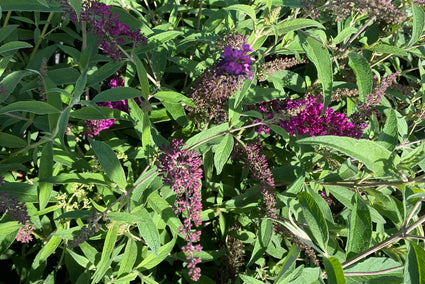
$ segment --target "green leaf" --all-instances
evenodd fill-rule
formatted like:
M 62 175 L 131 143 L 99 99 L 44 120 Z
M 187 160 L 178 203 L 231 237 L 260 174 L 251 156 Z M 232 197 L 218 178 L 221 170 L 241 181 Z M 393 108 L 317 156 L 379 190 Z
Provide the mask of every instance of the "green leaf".
M 4 236 L 12 233 L 16 233 L 22 226 L 18 221 L 8 221 L 10 222 L 0 223 L 0 236 Z
M 377 143 L 389 150 L 392 151 L 394 150 L 398 143 L 398 122 L 397 117 L 395 111 L 391 108 L 389 108 L 384 110 L 384 114 L 386 115 L 386 119 L 384 127 L 380 135 L 379 136 Z
M 21 111 L 33 113 L 38 114 L 47 114 L 60 113 L 60 110 L 47 103 L 38 101 L 19 101 L 10 104 L 1 108 L 0 109 L 0 114 L 8 113 L 12 112 Z
M 0 47 L 0 54 L 4 53 L 9 51 L 16 50 L 24 48 L 30 48 L 34 47 L 30 44 L 26 42 L 16 41 L 12 41 L 6 43 L 1 46 Z
M 156 266 L 160 263 L 169 255 L 173 248 L 176 242 L 177 238 L 177 236 L 173 234 L 173 239 L 166 244 L 160 247 L 159 251 L 158 252 L 158 256 L 153 253 L 148 254 L 143 260 L 136 268 L 136 269 L 147 270 L 152 268 Z
M 78 78 L 76 82 L 76 83 L 74 91 L 74 97 L 79 97 L 82 93 L 83 95 L 84 90 L 86 86 L 87 80 L 87 69 L 85 69 Z
M 301 205 L 303 209 L 302 213 L 307 223 L 312 234 L 311 235 L 312 238 L 316 243 L 325 253 L 327 249 L 327 245 L 329 238 L 328 226 L 319 207 L 315 201 L 311 196 L 311 195 L 306 192 L 299 192 L 297 195 Z
M 58 217 L 57 216 L 56 220 L 67 219 L 76 219 L 80 218 L 84 219 L 89 217 L 89 216 L 93 215 L 93 213 L 92 211 L 82 210 L 76 210 L 72 211 L 69 211 L 62 214 Z
M 5 93 L 0 93 L 0 103 L 4 102 L 8 97 L 15 89 L 16 87 L 21 81 L 25 76 L 32 75 L 33 73 L 29 71 L 25 71 L 21 70 L 19 71 L 15 71 L 5 76 L 3 80 L 2 79 L 1 84 L 7 92 Z
M 265 282 L 258 280 L 257 279 L 247 275 L 241 274 L 239 274 L 239 278 L 244 282 L 242 283 L 251 284 L 262 284 Z
M 142 208 L 133 213 L 139 216 L 137 224 L 141 237 L 145 240 L 150 249 L 152 250 L 155 255 L 159 255 L 159 249 L 161 244 L 160 241 L 160 237 L 158 229 L 149 213 L 145 208 Z
M 277 27 L 279 34 L 285 34 L 289 32 L 307 28 L 312 27 L 317 27 L 322 29 L 326 29 L 323 25 L 316 21 L 310 19 L 306 19 L 301 18 L 297 19 L 291 19 L 287 20 L 282 23 L 278 24 Z
M 89 141 L 92 146 L 95 153 L 98 158 L 100 164 L 104 170 L 107 176 L 121 188 L 125 189 L 126 185 L 127 185 L 125 173 L 120 162 L 112 149 L 109 145 L 105 143 L 100 141 L 96 141 L 89 138 Z
M 225 136 L 220 143 L 213 148 L 214 153 L 214 164 L 216 168 L 217 174 L 218 176 L 222 171 L 222 170 L 228 159 L 233 149 L 234 143 L 233 136 L 230 134 L 226 134 Z
M 184 108 L 181 103 L 176 103 L 163 101 L 162 103 L 165 107 L 167 111 L 171 116 L 179 125 L 183 126 L 187 125 L 188 121 L 186 117 L 186 113 Z
M 409 47 L 413 45 L 418 41 L 421 36 L 425 26 L 425 12 L 424 12 L 422 7 L 413 3 L 412 3 L 413 23 L 412 37 L 408 43 L 405 47 Z
M 145 69 L 143 64 L 139 58 L 138 56 L 134 55 L 133 57 L 136 64 L 137 75 L 138 75 L 140 85 L 141 85 L 142 94 L 143 98 L 147 100 L 149 95 L 149 83 L 146 70 Z
M 224 123 L 210 128 L 195 135 L 188 139 L 186 143 L 186 147 L 192 147 L 202 142 L 207 140 L 212 137 L 220 133 L 223 133 L 228 130 L 229 126 L 229 124 L 228 123 Z
M 348 54 L 349 60 L 349 65 L 353 70 L 356 76 L 356 79 L 359 92 L 360 100 L 364 102 L 367 95 L 372 93 L 373 85 L 373 76 L 372 71 L 367 60 L 361 55 L 355 52 L 351 52 Z
M 136 242 L 132 238 L 128 238 L 127 244 L 121 261 L 120 262 L 118 273 L 118 277 L 131 272 L 136 261 L 138 254 L 138 250 Z
M 160 91 L 153 96 L 163 102 L 172 102 L 177 103 L 182 102 L 188 106 L 195 107 L 197 106 L 192 102 L 192 100 L 191 99 L 177 92 L 171 91 Z
M 264 254 L 267 249 L 269 243 L 271 239 L 273 231 L 273 225 L 271 220 L 267 218 L 263 218 L 261 221 L 260 227 L 258 232 L 258 236 L 255 242 L 253 251 L 250 259 L 247 265 L 248 266 L 249 266 L 255 263 L 259 258 L 263 257 Z
M 47 7 L 33 0 L 18 0 L 20 1 L 12 0 L 1 0 L 1 4 L 0 6 L 2 11 L 25 11 L 36 12 L 34 11 L 43 12 L 63 12 L 59 7 L 59 3 L 52 2 L 49 6 L 50 7 Z
M 234 10 L 247 14 L 254 22 L 255 24 L 256 20 L 256 14 L 254 9 L 252 6 L 241 4 L 236 4 L 225 8 L 227 10 Z
M 300 252 L 300 248 L 298 246 L 294 245 L 293 245 L 288 252 L 283 263 L 281 263 L 282 267 L 282 268 L 275 282 L 276 284 L 280 284 L 287 283 L 288 281 L 287 277 L 294 271 L 296 260 L 298 257 Z
M 128 114 L 124 112 L 117 109 L 115 109 L 107 107 L 85 107 L 71 112 L 70 115 L 71 117 L 84 120 L 93 120 L 110 119 L 114 118 L 117 119 L 128 120 Z
M 341 264 L 338 259 L 334 257 L 329 257 L 331 258 L 323 258 L 326 272 L 327 276 L 327 279 L 328 283 L 342 284 L 346 283 L 343 272 Z
M 177 218 L 171 207 L 169 203 L 156 192 L 152 192 L 149 196 L 148 198 L 148 202 L 149 204 L 156 213 L 159 214 L 164 221 L 168 225 L 171 230 L 172 234 L 177 234 L 178 228 L 183 226 L 179 218 Z
M 354 27 L 350 26 L 345 28 L 334 38 L 333 37 L 332 44 L 335 45 L 336 45 L 342 42 L 350 36 L 358 31 L 358 29 Z
M 141 97 L 141 92 L 138 90 L 134 88 L 126 87 L 118 87 L 110 89 L 109 89 L 102 92 L 95 96 L 95 98 L 91 101 L 96 103 L 99 102 L 111 102 L 125 100 L 132 98 Z
M 372 232 L 372 223 L 369 208 L 362 199 L 358 192 L 354 197 L 354 206 L 351 213 L 350 226 L 346 248 L 347 254 L 347 259 L 351 258 L 369 248 L 371 242 Z
M 35 270 L 36 269 L 44 262 L 48 259 L 47 258 L 55 252 L 57 247 L 58 247 L 62 240 L 61 238 L 54 236 L 52 236 L 48 241 L 46 244 L 44 244 L 35 257 L 33 262 L 31 268 Z
M 127 212 L 109 212 L 108 214 L 108 218 L 113 221 L 129 223 L 135 223 L 139 221 L 140 221 L 140 217 L 137 216 Z
M 372 51 L 385 54 L 391 54 L 399 56 L 406 56 L 408 55 L 408 51 L 402 48 L 400 48 L 395 46 L 383 44 L 378 44 L 368 48 L 371 52 Z
M 116 71 L 121 68 L 121 67 L 124 63 L 124 61 L 116 62 L 111 61 L 113 62 L 108 62 L 107 64 L 103 65 L 98 69 L 94 72 L 92 74 L 88 75 L 87 82 L 87 86 L 93 86 L 115 74 Z
M 45 178 L 51 177 L 53 173 L 53 145 L 51 141 L 43 147 L 40 159 L 39 170 L 39 179 L 41 180 Z M 49 202 L 53 187 L 52 183 L 40 182 L 39 187 L 39 210 L 43 210 Z
M 81 0 L 70 0 L 69 3 L 69 4 L 73 9 L 75 12 L 77 16 L 77 21 L 79 21 L 80 16 L 82 9 L 82 5 Z
M 331 58 L 328 49 L 320 42 L 308 36 L 307 37 L 300 33 L 301 45 L 310 61 L 316 66 L 318 78 L 322 85 L 324 97 L 324 105 L 323 110 L 324 112 L 331 100 L 333 79 L 332 64 Z
M 425 252 L 423 248 L 417 245 L 413 242 L 409 242 L 407 258 L 407 263 L 405 267 L 404 279 L 404 283 L 416 283 L 421 284 L 425 283 Z
M 20 26 L 18 25 L 13 25 L 7 24 L 9 25 L 0 28 L 0 42 L 1 42 L 5 39 Z
M 107 182 L 104 175 L 99 173 L 69 173 L 71 174 L 63 173 L 59 174 L 61 175 L 55 176 L 51 176 L 43 179 L 39 181 L 42 182 L 48 182 L 54 184 L 74 183 L 91 184 L 98 184 L 103 185 L 107 184 Z
M 115 246 L 115 243 L 117 239 L 118 234 L 119 224 L 118 223 L 114 223 L 107 233 L 104 244 L 102 248 L 102 253 L 101 258 L 98 264 L 97 263 L 97 268 L 93 276 L 93 282 L 91 283 L 99 283 L 102 279 L 104 275 L 109 267 L 109 261 L 111 257 L 112 252 Z
M 11 134 L 0 132 L 0 146 L 2 146 L 10 148 L 18 148 L 25 147 L 27 146 L 27 142 L 21 138 Z
M 297 140 L 297 143 L 302 144 L 311 144 L 315 145 L 317 144 L 330 147 L 364 163 L 371 171 L 375 172 L 375 175 L 380 177 L 389 174 L 393 174 L 391 170 L 395 171 L 394 168 L 395 158 L 391 158 L 391 152 L 376 142 L 363 139 L 356 139 L 348 137 L 334 136 L 318 136 L 316 137 L 310 137 Z

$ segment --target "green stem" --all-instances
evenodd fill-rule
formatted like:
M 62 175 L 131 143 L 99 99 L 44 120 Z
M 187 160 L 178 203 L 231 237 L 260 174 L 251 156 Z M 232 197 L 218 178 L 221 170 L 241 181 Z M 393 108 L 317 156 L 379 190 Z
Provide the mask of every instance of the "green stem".
M 48 17 L 47 22 L 44 26 L 44 27 L 40 36 L 39 37 L 38 41 L 37 41 L 35 46 L 30 56 L 30 60 L 32 59 L 38 50 L 39 47 L 41 43 L 44 38 L 45 34 L 46 36 L 47 29 L 54 14 L 55 13 L 51 12 Z
M 6 27 L 8 24 L 9 20 L 11 16 L 12 11 L 8 11 L 7 15 L 6 16 L 5 21 L 3 25 L 3 27 Z

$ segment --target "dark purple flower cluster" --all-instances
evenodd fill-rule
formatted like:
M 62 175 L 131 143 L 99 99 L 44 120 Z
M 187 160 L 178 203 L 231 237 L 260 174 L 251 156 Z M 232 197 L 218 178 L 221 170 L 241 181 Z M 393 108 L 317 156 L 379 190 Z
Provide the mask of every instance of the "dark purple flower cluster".
M 217 67 L 222 69 L 227 72 L 231 74 L 239 75 L 243 74 L 252 77 L 252 73 L 249 73 L 252 69 L 251 65 L 252 63 L 251 57 L 248 53 L 253 51 L 249 44 L 243 44 L 241 49 L 233 49 L 230 45 L 225 48 L 221 56 L 221 59 L 217 65 Z
M 112 127 L 116 120 L 117 119 L 103 119 L 101 120 L 88 120 L 85 125 L 87 135 L 92 138 L 97 135 L 103 130 L 108 129 Z M 101 102 L 97 103 L 97 105 L 105 107 L 117 109 L 128 113 L 128 103 L 125 99 L 120 101 L 108 102 Z M 113 78 L 108 84 L 110 88 L 120 87 L 124 87 L 124 79 L 120 78 Z
M 247 38 L 239 34 L 226 36 L 217 42 L 217 46 L 220 47 L 224 45 L 224 39 L 228 42 L 222 55 L 218 61 L 210 67 L 205 70 L 202 75 L 197 78 L 190 90 L 190 96 L 196 107 L 187 107 L 189 119 L 195 119 L 200 125 L 210 123 L 221 123 L 227 119 L 227 115 L 226 104 L 230 96 L 240 89 L 242 83 L 248 78 L 252 77 L 251 68 L 252 62 L 248 54 L 252 49 L 246 42 Z
M 8 216 L 25 226 L 20 228 L 16 237 L 16 240 L 23 243 L 29 243 L 32 239 L 32 233 L 34 229 L 27 211 L 27 208 L 24 203 L 19 201 L 17 197 L 8 192 L 4 191 L 0 193 L 0 213 L 7 213 Z M 1 180 L 1 186 L 3 183 L 3 177 Z
M 193 244 L 200 241 L 201 231 L 196 231 L 195 227 L 202 225 L 201 219 L 202 203 L 201 187 L 202 171 L 201 167 L 202 163 L 202 159 L 196 151 L 185 149 L 182 140 L 174 139 L 168 147 L 161 147 L 162 153 L 158 159 L 159 163 L 158 168 L 165 184 L 170 184 L 177 195 L 174 208 L 177 215 L 187 214 L 187 218 L 183 221 L 183 226 L 178 229 L 178 233 L 184 235 L 187 243 L 181 250 L 187 255 L 187 261 L 189 270 L 189 274 L 194 281 L 200 280 L 201 272 L 200 268 L 196 266 L 202 260 L 198 257 L 194 257 L 194 253 L 203 251 L 201 244 Z
M 121 47 L 127 39 L 133 41 L 134 47 L 147 44 L 147 39 L 139 30 L 135 31 L 131 30 L 128 25 L 119 21 L 118 14 L 113 14 L 111 10 L 111 6 L 102 3 L 98 0 L 87 0 L 82 2 L 82 9 L 80 17 L 80 22 L 86 22 L 90 30 L 100 43 L 103 49 L 103 52 L 117 61 L 122 59 L 122 52 Z M 58 0 L 60 3 L 60 7 L 64 10 L 65 14 L 70 14 L 70 18 L 75 24 L 78 20 L 75 12 L 66 0 Z
M 254 108 L 263 113 L 264 118 L 281 127 L 287 131 L 292 136 L 296 134 L 301 135 L 309 134 L 311 136 L 332 135 L 353 137 L 354 138 L 360 138 L 367 125 L 363 123 L 359 124 L 355 124 L 349 120 L 345 114 L 337 112 L 331 108 L 327 108 L 322 116 L 323 107 L 323 103 L 317 101 L 317 98 L 312 96 L 305 99 L 299 100 L 274 100 L 267 102 L 258 103 Z M 269 133 L 270 129 L 265 124 L 256 129 L 258 133 Z M 254 122 L 261 122 L 259 118 Z

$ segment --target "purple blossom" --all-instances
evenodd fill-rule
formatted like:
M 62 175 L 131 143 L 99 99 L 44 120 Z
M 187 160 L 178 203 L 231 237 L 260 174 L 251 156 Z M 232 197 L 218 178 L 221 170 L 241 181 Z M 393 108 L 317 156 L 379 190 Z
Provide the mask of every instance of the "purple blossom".
M 286 69 L 302 63 L 303 63 L 307 62 L 303 59 L 302 58 L 299 62 L 296 58 L 278 58 L 268 62 L 264 62 L 260 67 L 259 69 L 258 76 L 259 81 L 264 81 L 266 80 L 266 76 L 270 76 L 274 73 L 281 70 L 285 70 Z
M 102 119 L 100 120 L 88 120 L 85 125 L 87 135 L 92 138 L 97 135 L 103 130 L 108 129 L 112 127 L 116 120 L 117 119 Z M 105 107 L 117 109 L 128 113 L 128 103 L 125 99 L 120 101 L 108 102 L 101 102 L 97 103 L 97 105 Z M 117 77 L 119 78 L 114 78 L 110 80 L 109 84 L 108 84 L 110 88 L 123 87 L 125 82 L 124 79 Z
M 249 44 L 243 44 L 241 49 L 233 49 L 230 45 L 225 48 L 221 56 L 221 60 L 219 62 L 217 66 L 227 72 L 231 74 L 239 75 L 243 74 L 244 75 L 248 75 L 251 79 L 252 74 L 248 73 L 252 70 L 251 66 L 252 62 L 250 55 L 248 53 L 253 51 Z
M 308 97 L 310 98 L 299 100 L 274 100 L 257 104 L 255 108 L 262 112 L 264 119 L 283 128 L 292 136 L 296 134 L 301 135 L 309 134 L 311 136 L 331 135 L 342 136 L 346 136 L 356 138 L 360 138 L 367 125 L 363 123 L 359 124 L 355 124 L 349 120 L 345 114 L 337 112 L 331 108 L 327 108 L 322 116 L 321 114 L 323 110 L 323 103 L 317 101 L 316 97 Z M 269 133 L 270 129 L 265 125 L 262 125 L 256 129 L 258 133 Z M 256 119 L 255 122 L 260 122 L 260 119 Z
M 22 243 L 28 243 L 33 240 L 32 234 L 34 230 L 35 229 L 31 223 L 29 223 L 20 228 L 16 237 L 16 240 Z
M 202 261 L 199 257 L 194 257 L 194 253 L 203 251 L 201 244 L 193 244 L 200 241 L 201 231 L 196 231 L 195 227 L 201 225 L 202 199 L 201 190 L 202 168 L 201 170 L 202 159 L 196 151 L 185 149 L 182 140 L 173 139 L 169 147 L 161 147 L 162 153 L 158 159 L 159 163 L 158 168 L 165 184 L 170 184 L 175 193 L 177 194 L 174 209 L 177 215 L 187 214 L 182 226 L 178 228 L 178 233 L 184 235 L 187 243 L 181 250 L 187 255 L 187 266 L 189 269 L 189 274 L 194 281 L 200 280 L 201 270 L 196 265 Z
M 89 28 L 89 29 L 100 43 L 98 44 L 103 47 L 103 52 L 117 61 L 122 59 L 123 53 L 120 47 L 125 44 L 126 39 L 134 42 L 134 48 L 140 45 L 147 45 L 147 39 L 140 32 L 140 30 L 135 31 L 131 30 L 127 24 L 120 22 L 118 14 L 113 14 L 111 10 L 112 7 L 96 0 L 87 0 L 82 2 L 82 9 L 80 17 L 80 22 L 86 22 Z M 79 22 L 76 13 L 66 0 L 56 0 L 60 2 L 60 8 L 63 8 L 65 14 L 70 14 L 70 19 L 75 23 Z

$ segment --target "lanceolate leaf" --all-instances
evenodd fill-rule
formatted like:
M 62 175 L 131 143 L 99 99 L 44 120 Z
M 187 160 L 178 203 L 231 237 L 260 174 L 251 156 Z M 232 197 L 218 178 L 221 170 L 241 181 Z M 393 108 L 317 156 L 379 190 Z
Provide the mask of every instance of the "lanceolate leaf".
M 327 248 L 327 244 L 329 239 L 329 235 L 328 228 L 326 221 L 319 207 L 313 198 L 306 192 L 300 192 L 297 196 L 303 209 L 302 213 L 307 223 L 312 234 L 311 236 L 312 238 L 322 250 L 326 252 Z
M 347 252 L 347 259 L 351 258 L 369 248 L 371 240 L 372 234 L 372 224 L 370 212 L 368 207 L 362 199 L 360 195 L 356 194 L 354 198 L 354 206 L 352 210 L 350 221 L 350 227 L 346 250 Z
M 311 37 L 300 34 L 301 41 L 301 45 L 310 61 L 314 64 L 317 70 L 318 79 L 319 79 L 322 85 L 324 96 L 324 106 L 323 110 L 324 112 L 331 100 L 333 79 L 332 64 L 330 55 L 326 47 L 322 43 Z
M 38 114 L 45 114 L 60 113 L 60 110 L 47 103 L 38 101 L 19 101 L 10 104 L 1 108 L 0 109 L 0 114 L 8 113 L 13 112 L 20 111 L 33 113 Z
M 331 258 L 323 258 L 326 271 L 328 283 L 342 284 L 346 283 L 343 272 L 341 264 L 338 259 L 334 257 L 329 257 Z
M 394 166 L 399 160 L 396 160 L 398 156 L 392 159 L 391 152 L 376 142 L 363 139 L 356 139 L 348 137 L 334 136 L 318 136 L 316 137 L 310 137 L 297 140 L 297 143 L 302 144 L 316 144 L 331 147 L 365 164 L 367 168 L 374 172 L 376 176 L 384 176 L 388 174 L 393 174 Z
M 215 147 L 214 148 L 215 152 L 214 157 L 214 162 L 217 172 L 217 174 L 220 174 L 231 153 L 233 149 L 234 144 L 233 137 L 231 134 L 226 134 L 226 135 L 219 144 Z
M 373 85 L 373 76 L 372 71 L 367 60 L 361 55 L 355 52 L 351 52 L 348 54 L 349 60 L 349 65 L 353 70 L 356 76 L 356 81 L 359 91 L 360 100 L 364 102 L 366 95 L 367 95 L 372 93 Z
M 105 143 L 100 141 L 96 141 L 91 139 L 88 140 L 92 146 L 95 153 L 98 158 L 100 164 L 104 170 L 106 175 L 113 181 L 118 184 L 121 188 L 125 189 L 126 185 L 126 178 L 125 173 L 122 167 L 120 162 L 111 147 Z
M 424 12 L 422 7 L 414 4 L 412 2 L 413 22 L 413 29 L 411 34 L 411 38 L 406 47 L 409 47 L 415 44 L 416 42 L 421 36 L 425 26 L 425 12 Z
M 398 124 L 396 114 L 394 110 L 392 109 L 386 109 L 384 112 L 386 116 L 386 119 L 384 127 L 378 139 L 377 143 L 381 145 L 387 149 L 391 151 L 394 150 L 397 145 L 398 141 Z
M 407 257 L 407 263 L 405 268 L 404 279 L 404 283 L 421 283 L 421 284 L 425 283 L 425 252 L 423 248 L 417 245 L 413 242 L 410 242 Z

